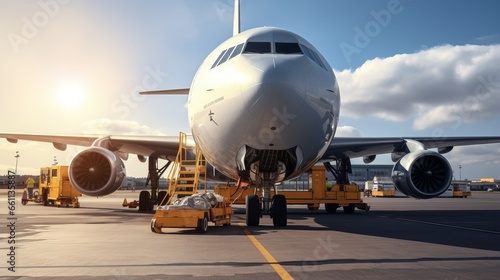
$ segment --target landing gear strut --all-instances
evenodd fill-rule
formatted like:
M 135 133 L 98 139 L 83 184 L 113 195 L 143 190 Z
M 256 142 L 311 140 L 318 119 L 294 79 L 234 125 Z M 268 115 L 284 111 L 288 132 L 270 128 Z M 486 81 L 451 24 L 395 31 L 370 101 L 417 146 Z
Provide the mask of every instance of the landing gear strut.
M 343 158 L 336 161 L 336 167 L 333 167 L 330 162 L 325 162 L 324 165 L 327 170 L 330 171 L 335 178 L 336 179 L 336 183 L 340 185 L 349 184 L 348 173 L 352 173 L 352 169 L 350 159 L 348 158 Z
M 150 156 L 148 159 L 148 176 L 146 182 L 146 187 L 151 181 L 151 192 L 145 190 L 140 192 L 139 201 L 139 211 L 143 211 L 145 212 L 153 210 L 153 206 L 160 203 L 165 194 L 163 192 L 158 196 L 159 183 L 159 179 L 170 165 L 172 161 L 168 161 L 162 168 L 158 168 L 158 157 Z
M 336 161 L 336 167 L 333 167 L 330 162 L 325 162 L 324 165 L 326 169 L 330 171 L 336 180 L 336 184 L 340 185 L 340 189 L 343 190 L 344 186 L 350 184 L 348 176 L 348 173 L 352 173 L 351 163 L 349 158 L 343 158 Z M 327 213 L 335 213 L 339 205 L 335 203 L 325 203 L 325 209 Z M 354 213 L 355 209 L 355 204 L 350 204 L 347 206 L 343 206 L 344 213 L 350 214 Z

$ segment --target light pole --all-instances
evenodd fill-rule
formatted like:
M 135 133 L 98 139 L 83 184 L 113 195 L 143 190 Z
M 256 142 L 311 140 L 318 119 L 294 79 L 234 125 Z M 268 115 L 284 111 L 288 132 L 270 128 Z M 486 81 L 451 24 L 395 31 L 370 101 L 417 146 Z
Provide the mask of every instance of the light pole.
M 461 173 L 462 165 L 459 165 L 459 180 L 461 181 L 462 180 L 461 177 Z
M 16 157 L 15 155 L 16 160 L 15 171 L 16 176 L 17 174 L 17 172 L 18 160 L 20 156 L 19 153 L 19 151 L 16 151 Z

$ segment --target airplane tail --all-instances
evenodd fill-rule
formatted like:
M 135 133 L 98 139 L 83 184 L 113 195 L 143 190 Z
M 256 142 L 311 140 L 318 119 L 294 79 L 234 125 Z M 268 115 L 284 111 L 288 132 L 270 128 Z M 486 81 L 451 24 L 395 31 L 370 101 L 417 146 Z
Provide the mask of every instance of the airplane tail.
M 239 0 L 235 0 L 234 7 L 234 12 L 233 31 L 233 36 L 234 36 L 240 33 L 240 2 Z

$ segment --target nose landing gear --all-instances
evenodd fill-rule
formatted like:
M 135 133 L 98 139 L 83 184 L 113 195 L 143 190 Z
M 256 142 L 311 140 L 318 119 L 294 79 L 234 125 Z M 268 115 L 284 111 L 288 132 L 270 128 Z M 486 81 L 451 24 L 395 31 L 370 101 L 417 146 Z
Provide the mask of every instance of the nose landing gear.
M 256 194 L 252 194 L 247 196 L 245 201 L 246 203 L 246 222 L 247 226 L 259 226 L 260 218 L 264 215 L 269 215 L 273 220 L 273 225 L 276 227 L 287 227 L 287 209 L 286 198 L 284 195 L 278 194 L 275 187 L 275 193 L 271 199 L 270 187 L 262 187 L 260 197 Z

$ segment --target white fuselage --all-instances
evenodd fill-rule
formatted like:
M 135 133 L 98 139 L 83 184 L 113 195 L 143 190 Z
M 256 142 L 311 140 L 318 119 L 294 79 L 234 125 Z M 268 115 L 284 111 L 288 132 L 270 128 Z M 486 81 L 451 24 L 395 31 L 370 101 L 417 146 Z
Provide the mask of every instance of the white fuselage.
M 209 163 L 229 178 L 255 181 L 255 177 L 264 176 L 267 181 L 274 182 L 295 177 L 309 168 L 321 157 L 329 145 L 335 133 L 338 121 L 340 102 L 339 88 L 332 69 L 318 51 L 302 37 L 283 29 L 264 27 L 249 30 L 230 38 L 214 50 L 201 65 L 191 85 L 188 104 L 189 121 L 194 138 Z

